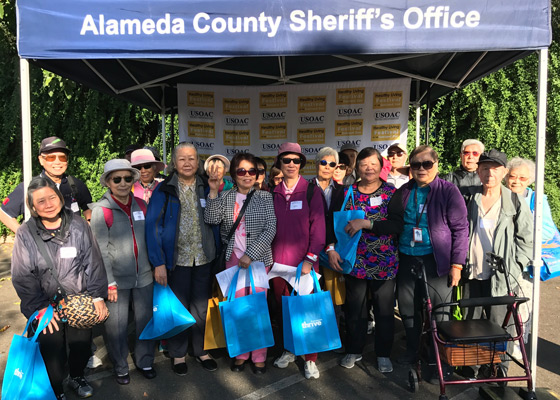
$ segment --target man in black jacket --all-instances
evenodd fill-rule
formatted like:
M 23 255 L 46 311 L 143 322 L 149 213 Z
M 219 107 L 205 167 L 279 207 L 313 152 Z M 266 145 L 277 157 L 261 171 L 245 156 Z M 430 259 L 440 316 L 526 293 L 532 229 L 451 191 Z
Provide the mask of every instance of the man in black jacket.
M 476 187 L 481 185 L 479 177 L 477 173 L 478 163 L 480 156 L 484 151 L 485 147 L 483 143 L 475 139 L 468 139 L 463 142 L 461 149 L 461 168 L 444 176 L 443 179 L 455 184 L 459 189 L 463 195 L 468 192 L 470 187 Z

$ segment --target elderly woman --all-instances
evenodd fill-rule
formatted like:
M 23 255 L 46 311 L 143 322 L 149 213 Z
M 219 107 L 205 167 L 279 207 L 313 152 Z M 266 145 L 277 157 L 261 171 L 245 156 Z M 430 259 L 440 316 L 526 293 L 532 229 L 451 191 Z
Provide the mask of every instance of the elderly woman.
M 326 231 L 325 229 L 324 200 L 319 187 L 311 186 L 300 174 L 300 169 L 305 166 L 306 158 L 303 154 L 299 144 L 287 142 L 280 146 L 275 166 L 281 169 L 284 177 L 282 182 L 276 186 L 273 192 L 275 213 L 277 221 L 277 232 L 272 247 L 274 262 L 294 267 L 294 273 L 296 268 L 303 260 L 302 274 L 309 274 L 312 268 L 318 270 L 318 255 L 324 247 Z M 291 294 L 290 286 L 286 280 L 278 277 L 272 279 L 272 283 L 279 314 L 276 319 L 282 324 L 282 297 Z M 317 353 L 305 355 L 304 371 L 306 379 L 317 379 L 320 375 L 316 365 Z M 284 351 L 282 355 L 274 361 L 274 367 L 285 368 L 296 359 L 295 355 L 288 351 Z
M 333 172 L 333 180 L 340 185 L 344 185 L 344 180 L 345 176 L 350 164 L 350 160 L 346 153 L 339 152 L 338 157 L 339 161 Z
M 272 166 L 270 171 L 268 185 L 270 191 L 273 191 L 275 187 L 281 183 L 283 179 L 283 175 L 282 171 L 274 166 Z
M 211 226 L 204 222 L 204 209 L 206 205 L 205 186 L 201 177 L 197 174 L 199 159 L 196 149 L 192 144 L 184 142 L 174 147 L 170 167 L 171 174 L 159 184 L 153 194 L 146 217 L 146 239 L 150 263 L 154 266 L 155 281 L 164 286 L 168 284 L 176 296 L 195 318 L 196 324 L 168 340 L 168 349 L 172 362 L 172 368 L 176 375 L 185 376 L 188 369 L 185 358 L 190 335 L 194 356 L 206 371 L 216 371 L 217 364 L 204 349 L 204 333 L 208 300 L 210 296 L 211 266 L 216 254 L 215 243 Z
M 156 177 L 165 167 L 164 163 L 156 159 L 152 151 L 148 149 L 140 149 L 132 152 L 130 164 L 140 172 L 140 178 L 134 182 L 133 188 L 134 196 L 144 200 L 148 204 L 153 192 L 161 180 Z
M 231 161 L 230 173 L 235 183 L 234 188 L 218 196 L 219 182 L 216 168 L 210 168 L 209 181 L 210 190 L 204 215 L 206 224 L 220 225 L 221 236 L 223 244 L 226 248 L 226 269 L 236 266 L 247 268 L 253 261 L 261 261 L 269 268 L 273 263 L 271 245 L 276 233 L 276 220 L 272 195 L 268 192 L 255 189 L 255 182 L 259 174 L 257 160 L 251 153 L 237 153 Z M 254 374 L 261 374 L 266 372 L 265 362 L 268 349 L 264 348 L 237 356 L 231 370 L 235 372 L 243 371 L 245 363 L 251 356 Z M 227 243 L 227 238 L 245 202 L 249 202 L 245 211 L 231 239 Z M 250 288 L 239 290 L 237 296 L 250 295 Z M 256 287 L 258 293 L 267 289 Z
M 361 209 L 365 212 L 365 218 L 348 221 L 345 231 L 352 236 L 361 231 L 355 266 L 352 271 L 345 276 L 346 292 L 346 301 L 344 308 L 347 334 L 345 343 L 346 355 L 340 362 L 341 367 L 352 368 L 356 361 L 362 360 L 362 353 L 366 343 L 368 324 L 368 291 L 371 296 L 376 325 L 375 336 L 375 346 L 379 371 L 383 373 L 392 372 L 393 368 L 390 359 L 394 333 L 394 324 L 393 317 L 395 282 L 398 268 L 397 235 L 403 230 L 403 207 L 400 193 L 395 193 L 396 189 L 379 178 L 383 163 L 383 156 L 375 149 L 368 147 L 360 151 L 356 160 L 357 176 L 362 179 L 351 187 L 354 193 L 354 205 L 350 200 L 346 205 L 346 210 Z M 332 241 L 327 248 L 331 268 L 340 270 L 340 257 L 334 248 L 336 238 L 331 234 Z M 351 189 L 346 189 L 331 212 L 341 207 L 346 192 Z
M 107 296 L 107 279 L 100 250 L 87 222 L 64 206 L 64 197 L 51 180 L 37 176 L 30 183 L 27 193 L 27 205 L 33 216 L 17 230 L 12 256 L 11 269 L 13 286 L 21 300 L 21 310 L 27 319 L 36 311 L 43 313 L 50 304 L 56 302 L 58 281 L 67 294 L 89 293 L 94 299 L 94 304 L 99 320 L 104 320 L 108 314 L 104 300 Z M 93 389 L 84 377 L 84 371 L 91 355 L 92 330 L 74 328 L 62 323 L 57 313 L 39 337 L 39 345 L 54 392 L 59 399 L 64 399 L 63 382 L 68 373 L 67 363 L 70 375 L 69 384 L 81 398 L 93 395 Z M 36 240 L 44 242 L 44 249 L 49 252 L 55 269 L 51 270 L 43 251 L 37 244 Z
M 468 226 L 465 202 L 456 186 L 438 177 L 438 155 L 430 146 L 419 146 L 410 155 L 411 180 L 400 188 L 404 209 L 404 229 L 399 239 L 399 256 L 400 264 L 397 280 L 399 307 L 406 335 L 406 352 L 398 361 L 402 363 L 413 363 L 417 360 L 422 327 L 421 324 L 422 300 L 425 295 L 417 270 L 423 266 L 426 272 L 432 304 L 435 306 L 451 298 L 452 286 L 458 286 L 468 249 Z M 446 309 L 436 315 L 438 321 L 449 317 Z M 434 373 L 432 383 L 438 379 Z M 446 368 L 447 375 L 451 372 Z
M 503 296 L 508 294 L 504 275 L 491 268 L 487 260 L 486 253 L 492 252 L 503 258 L 510 281 L 514 286 L 522 280 L 522 272 L 526 270 L 532 256 L 532 242 L 533 222 L 530 210 L 526 203 L 520 199 L 518 194 L 501 185 L 506 173 L 507 156 L 502 152 L 493 149 L 482 154 L 478 162 L 478 172 L 482 186 L 470 189 L 467 204 L 470 233 L 469 251 L 467 262 L 470 270 L 463 294 L 465 298 Z M 501 326 L 507 313 L 507 306 L 485 307 L 484 312 L 485 317 Z M 468 309 L 466 319 L 482 319 L 482 307 Z M 501 363 L 502 373 L 507 374 L 508 360 Z M 513 342 L 507 342 L 509 347 Z
M 266 177 L 267 165 L 265 160 L 259 157 L 255 157 L 256 161 L 257 169 L 258 173 L 257 178 L 255 184 L 255 188 L 259 190 L 264 190 L 268 191 L 267 184 L 265 183 Z
M 204 170 L 209 177 L 209 172 L 211 168 L 214 168 L 219 184 L 219 194 L 223 191 L 227 191 L 233 187 L 233 183 L 230 181 L 224 178 L 226 171 L 228 171 L 230 167 L 230 162 L 225 156 L 221 155 L 213 155 L 208 157 L 204 163 Z
M 327 215 L 330 210 L 331 202 L 332 198 L 339 196 L 342 192 L 343 186 L 337 183 L 333 179 L 333 174 L 339 162 L 338 153 L 337 151 L 329 147 L 323 147 L 317 154 L 315 163 L 317 175 L 309 182 L 316 185 L 321 189 L 325 201 L 326 207 L 325 211 Z
M 152 379 L 157 375 L 153 367 L 154 355 L 154 342 L 149 340 L 140 340 L 139 336 L 152 317 L 153 281 L 151 267 L 148 259 L 145 237 L 145 214 L 147 206 L 144 200 L 133 196 L 131 189 L 142 174 L 125 159 L 112 159 L 105 164 L 103 173 L 100 178 L 100 184 L 108 189 L 99 201 L 90 205 L 92 212 L 91 227 L 100 247 L 108 280 L 108 308 L 111 314 L 105 325 L 106 343 L 109 355 L 114 367 L 117 383 L 124 385 L 130 383 L 130 378 L 127 358 L 129 351 L 127 330 L 129 317 L 129 309 L 132 304 L 136 331 L 134 350 L 136 366 L 146 379 Z M 135 153 L 150 150 L 137 150 L 132 153 L 132 160 L 135 160 Z

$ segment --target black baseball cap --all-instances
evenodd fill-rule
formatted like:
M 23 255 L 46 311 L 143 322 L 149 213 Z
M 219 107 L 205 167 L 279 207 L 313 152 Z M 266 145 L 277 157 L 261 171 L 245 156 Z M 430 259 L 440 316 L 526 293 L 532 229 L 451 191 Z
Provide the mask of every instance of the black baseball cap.
M 482 153 L 479 159 L 478 164 L 489 162 L 491 162 L 499 164 L 504 167 L 506 167 L 507 163 L 507 158 L 506 154 L 496 149 L 490 149 L 492 150 Z
M 51 137 L 49 137 L 42 140 L 41 142 L 40 149 L 40 153 L 44 153 L 56 150 L 61 150 L 66 152 L 70 152 L 70 150 L 62 139 L 55 136 Z

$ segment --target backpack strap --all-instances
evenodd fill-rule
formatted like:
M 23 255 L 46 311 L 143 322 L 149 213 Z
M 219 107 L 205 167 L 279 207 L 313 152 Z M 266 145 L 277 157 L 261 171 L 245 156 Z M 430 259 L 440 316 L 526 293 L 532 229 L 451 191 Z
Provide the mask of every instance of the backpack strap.
M 109 229 L 112 227 L 113 223 L 113 213 L 112 209 L 105 207 L 101 207 L 103 211 L 105 221 L 108 228 Z
M 66 177 L 70 185 L 71 189 L 72 196 L 77 202 L 78 190 L 74 177 L 67 175 Z
M 138 205 L 142 211 L 144 215 L 145 217 L 147 213 L 147 208 L 146 203 L 137 197 L 135 196 L 133 196 Z

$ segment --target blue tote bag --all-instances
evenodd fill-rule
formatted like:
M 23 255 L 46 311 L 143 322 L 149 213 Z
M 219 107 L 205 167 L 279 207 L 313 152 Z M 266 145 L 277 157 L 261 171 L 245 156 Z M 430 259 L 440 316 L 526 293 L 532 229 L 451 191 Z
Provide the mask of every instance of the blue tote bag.
M 333 212 L 334 230 L 337 241 L 335 245 L 335 249 L 342 259 L 341 266 L 343 275 L 351 272 L 355 263 L 358 244 L 361 236 L 361 230 L 352 236 L 345 232 L 344 228 L 345 228 L 349 221 L 356 219 L 365 219 L 365 213 L 362 209 L 354 210 L 355 209 L 345 210 L 347 204 L 351 196 L 352 202 L 352 208 L 354 208 L 354 195 L 352 187 L 349 185 L 341 211 Z M 326 257 L 327 262 L 326 264 L 328 267 L 328 257 L 325 253 L 322 257 Z
M 273 346 L 274 341 L 269 312 L 265 292 L 255 293 L 255 287 L 250 265 L 247 272 L 249 274 L 251 283 L 252 294 L 246 296 L 235 298 L 239 271 L 233 277 L 228 291 L 227 300 L 219 303 L 219 307 L 226 344 L 227 349 L 231 358 L 251 351 Z
M 297 292 L 303 263 L 299 263 L 297 271 L 295 286 L 290 296 L 282 296 L 284 348 L 296 355 L 303 355 L 327 351 L 340 348 L 341 342 L 330 292 L 321 290 L 315 271 L 311 269 L 311 275 L 314 281 L 314 293 L 306 295 L 301 295 Z
M 7 400 L 56 400 L 56 397 L 51 386 L 49 378 L 37 341 L 39 335 L 49 323 L 53 316 L 53 307 L 49 306 L 41 319 L 33 336 L 28 338 L 24 336 L 28 330 L 30 325 L 38 314 L 36 311 L 30 318 L 22 334 L 23 335 L 14 335 L 10 348 L 2 386 L 2 399 Z
M 153 316 L 140 335 L 139 339 L 144 340 L 157 340 L 169 338 L 174 336 L 190 327 L 196 322 L 194 318 L 175 295 L 169 286 L 163 286 L 154 281 L 153 308 Z

